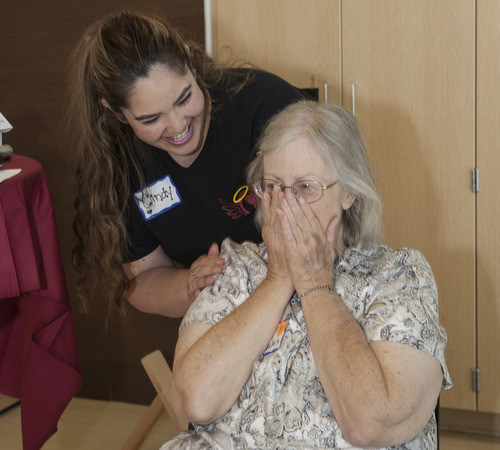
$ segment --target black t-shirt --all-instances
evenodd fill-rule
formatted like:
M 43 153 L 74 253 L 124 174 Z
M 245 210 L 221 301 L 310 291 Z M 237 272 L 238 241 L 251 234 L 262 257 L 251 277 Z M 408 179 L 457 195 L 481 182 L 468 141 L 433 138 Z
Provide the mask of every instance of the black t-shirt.
M 249 240 L 260 242 L 261 237 L 254 224 L 255 196 L 251 188 L 246 186 L 245 171 L 251 159 L 255 143 L 268 119 L 289 104 L 305 98 L 301 92 L 278 77 L 269 73 L 257 71 L 253 80 L 231 99 L 219 105 L 212 115 L 208 132 L 202 151 L 189 169 L 181 167 L 163 150 L 148 145 L 147 150 L 151 152 L 151 166 L 145 175 L 146 197 L 142 199 L 142 192 L 137 181 L 133 186 L 133 195 L 129 202 L 129 235 L 132 242 L 129 261 L 134 261 L 149 254 L 160 245 L 171 259 L 188 266 L 202 254 L 207 252 L 212 241 L 220 244 L 227 235 L 238 242 Z

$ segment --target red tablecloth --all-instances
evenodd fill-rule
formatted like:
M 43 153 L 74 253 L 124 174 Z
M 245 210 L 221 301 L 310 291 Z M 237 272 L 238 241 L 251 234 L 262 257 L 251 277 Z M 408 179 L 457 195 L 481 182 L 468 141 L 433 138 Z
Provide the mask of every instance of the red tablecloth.
M 22 169 L 19 174 L 0 183 L 0 393 L 20 399 L 23 445 L 24 450 L 39 449 L 57 429 L 58 420 L 69 402 L 81 387 L 82 378 L 73 320 L 63 267 L 60 256 L 52 202 L 47 182 L 40 164 L 35 160 L 15 154 L 1 169 Z

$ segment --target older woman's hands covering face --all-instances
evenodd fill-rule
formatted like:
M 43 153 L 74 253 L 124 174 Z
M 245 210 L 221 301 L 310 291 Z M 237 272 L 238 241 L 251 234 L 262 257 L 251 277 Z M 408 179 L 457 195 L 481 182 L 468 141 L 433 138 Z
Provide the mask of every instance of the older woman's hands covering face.
M 268 267 L 267 278 L 291 288 L 292 282 L 283 236 L 281 220 L 278 212 L 284 199 L 284 195 L 280 188 L 276 186 L 271 196 L 266 192 L 262 198 L 261 204 L 263 219 L 262 237 L 265 243 L 268 254 Z
M 280 218 L 281 231 L 289 270 L 295 290 L 301 292 L 314 286 L 325 284 L 331 284 L 333 267 L 336 256 L 336 229 L 340 220 L 340 216 L 335 216 L 330 220 L 325 229 L 309 204 L 303 198 L 296 199 L 290 191 L 284 195 L 277 212 Z
M 270 253 L 270 262 L 279 262 L 280 273 L 285 273 L 282 265 L 286 263 L 287 275 L 291 280 L 294 289 L 301 293 L 313 287 L 332 284 L 334 262 L 339 253 L 336 249 L 343 249 L 341 216 L 343 211 L 351 206 L 352 198 L 342 188 L 331 167 L 328 166 L 307 138 L 301 137 L 286 143 L 283 147 L 264 155 L 263 163 L 263 178 L 275 181 L 272 197 L 268 193 L 263 195 L 262 207 L 264 223 L 263 236 Z M 322 194 L 316 201 L 309 203 L 297 193 L 299 200 L 293 195 L 296 183 L 306 183 L 314 180 L 323 186 Z M 271 269 L 276 269 L 270 264 Z

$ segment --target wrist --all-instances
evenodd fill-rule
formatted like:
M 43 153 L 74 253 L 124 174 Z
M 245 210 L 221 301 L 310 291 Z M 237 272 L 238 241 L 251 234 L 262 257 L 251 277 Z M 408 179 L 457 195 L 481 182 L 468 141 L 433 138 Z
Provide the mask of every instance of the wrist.
M 276 289 L 282 290 L 290 293 L 290 297 L 294 291 L 293 282 L 289 277 L 270 274 L 268 273 L 265 280 L 266 284 Z
M 335 291 L 334 286 L 331 284 L 322 284 L 318 285 L 315 285 L 303 290 L 299 290 L 297 291 L 297 295 L 300 301 L 304 301 L 302 300 L 308 295 L 314 292 L 321 291 L 327 291 L 330 293 L 334 293 Z

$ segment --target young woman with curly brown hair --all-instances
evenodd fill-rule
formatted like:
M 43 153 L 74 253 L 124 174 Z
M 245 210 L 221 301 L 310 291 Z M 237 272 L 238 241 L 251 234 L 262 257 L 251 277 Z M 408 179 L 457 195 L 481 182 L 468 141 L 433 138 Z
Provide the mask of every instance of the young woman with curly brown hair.
M 98 21 L 83 36 L 75 52 L 70 93 L 69 119 L 76 146 L 76 213 L 74 224 L 77 240 L 72 260 L 81 277 L 77 289 L 86 306 L 90 300 L 106 301 L 111 312 L 116 307 L 123 312 L 124 297 L 139 310 L 174 317 L 181 317 L 203 288 L 213 283 L 214 276 L 222 270 L 224 260 L 219 257 L 219 245 L 227 235 L 237 241 L 249 240 L 260 241 L 261 237 L 254 224 L 255 197 L 245 184 L 245 168 L 251 157 L 253 146 L 268 119 L 287 105 L 303 98 L 302 93 L 276 76 L 255 69 L 227 68 L 217 64 L 198 46 L 183 41 L 175 29 L 163 20 L 127 12 L 121 12 Z

